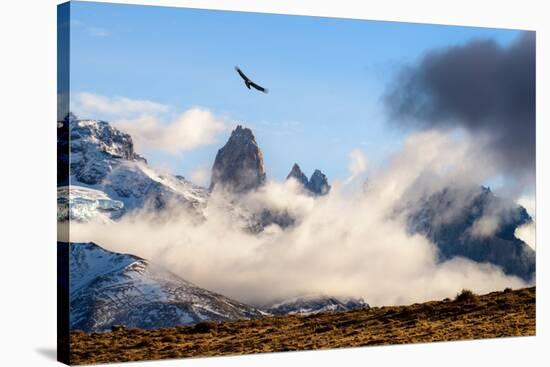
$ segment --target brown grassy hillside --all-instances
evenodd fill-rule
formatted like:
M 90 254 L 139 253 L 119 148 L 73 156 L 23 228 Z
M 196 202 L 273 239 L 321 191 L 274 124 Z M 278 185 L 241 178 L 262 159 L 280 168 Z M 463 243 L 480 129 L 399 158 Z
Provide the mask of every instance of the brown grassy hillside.
M 228 355 L 297 350 L 443 341 L 514 336 L 528 336 L 535 335 L 536 314 L 535 309 L 535 299 L 536 291 L 534 287 L 512 291 L 496 292 L 481 296 L 465 293 L 453 300 L 436 301 L 405 306 L 382 307 L 338 313 L 329 313 L 307 316 L 285 316 L 271 317 L 255 320 L 228 322 L 218 324 L 206 322 L 191 326 L 149 330 L 118 328 L 111 332 L 86 334 L 78 331 L 71 333 L 71 364 L 82 364 L 205 356 Z

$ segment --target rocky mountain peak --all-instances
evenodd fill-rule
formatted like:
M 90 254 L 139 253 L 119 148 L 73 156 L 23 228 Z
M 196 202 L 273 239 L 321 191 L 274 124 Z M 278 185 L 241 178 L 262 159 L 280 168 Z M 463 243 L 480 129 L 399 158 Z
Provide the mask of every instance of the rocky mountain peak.
M 319 195 L 324 195 L 328 193 L 331 187 L 328 183 L 328 180 L 325 174 L 323 174 L 320 170 L 316 169 L 312 175 L 309 181 L 308 185 L 308 189 L 312 192 Z
M 305 186 L 308 182 L 308 178 L 307 177 L 303 172 L 300 167 L 297 163 L 295 163 L 287 177 L 287 180 L 291 178 L 295 179 L 300 183 Z
M 323 195 L 327 194 L 330 190 L 331 186 L 328 184 L 328 180 L 325 174 L 323 174 L 321 170 L 316 169 L 309 180 L 308 180 L 306 175 L 302 171 L 298 164 L 295 163 L 293 166 L 291 171 L 287 177 L 287 180 L 293 178 L 303 185 L 304 188 L 310 192 L 315 195 Z
M 93 185 L 102 181 L 111 170 L 115 167 L 118 160 L 139 161 L 146 162 L 144 158 L 137 154 L 134 150 L 134 145 L 131 136 L 113 127 L 106 121 L 86 119 L 78 119 L 74 114 L 69 114 L 66 119 L 69 125 L 70 153 L 70 165 L 71 173 L 77 180 L 86 184 Z
M 256 142 L 255 141 L 255 137 L 251 129 L 249 128 L 244 127 L 241 125 L 237 125 L 237 127 L 233 130 L 231 134 L 230 139 L 249 140 Z
M 71 153 L 76 153 L 92 149 L 105 153 L 115 158 L 120 158 L 129 160 L 138 159 L 143 159 L 134 150 L 134 145 L 131 136 L 111 126 L 108 122 L 97 120 L 88 120 L 78 119 L 72 115 L 69 119 L 69 124 L 71 144 Z
M 210 190 L 219 185 L 233 192 L 245 192 L 255 189 L 264 183 L 266 178 L 263 159 L 263 155 L 256 141 L 252 130 L 238 125 L 232 132 L 230 137 L 226 144 L 219 150 L 216 156 L 212 171 L 211 185 Z
M 481 263 L 491 263 L 501 267 L 505 274 L 518 276 L 528 282 L 532 280 L 536 270 L 536 262 L 535 251 L 515 235 L 516 229 L 525 223 L 530 223 L 532 219 L 523 207 L 507 199 L 495 196 L 488 187 L 472 187 L 468 188 L 446 188 L 426 196 L 416 203 L 407 204 L 407 223 L 409 232 L 422 234 L 429 238 L 438 248 L 438 254 L 441 262 L 459 256 Z M 497 224 L 493 231 L 479 232 L 484 220 L 489 220 Z

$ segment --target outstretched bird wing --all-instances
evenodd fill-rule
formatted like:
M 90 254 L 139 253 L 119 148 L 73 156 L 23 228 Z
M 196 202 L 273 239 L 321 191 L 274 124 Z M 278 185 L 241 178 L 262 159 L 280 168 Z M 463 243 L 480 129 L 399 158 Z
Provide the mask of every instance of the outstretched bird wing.
M 268 89 L 261 86 L 253 82 L 249 82 L 250 86 L 251 86 L 259 91 L 263 92 L 264 93 L 268 93 Z
M 241 71 L 239 67 L 235 66 L 235 70 L 236 70 L 243 80 L 250 82 L 250 79 Z

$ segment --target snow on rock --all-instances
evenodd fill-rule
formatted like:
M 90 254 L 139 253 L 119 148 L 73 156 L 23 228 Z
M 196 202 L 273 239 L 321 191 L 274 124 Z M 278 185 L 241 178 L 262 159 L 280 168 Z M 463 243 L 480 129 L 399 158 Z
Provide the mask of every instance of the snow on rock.
M 221 321 L 262 317 L 265 313 L 255 308 L 210 291 L 198 287 L 146 260 L 132 255 L 111 252 L 93 243 L 72 243 L 63 245 L 69 246 L 70 286 L 70 330 L 82 330 L 88 332 L 107 331 L 114 325 L 124 325 L 128 327 L 147 328 L 157 328 L 196 323 L 205 320 Z
M 341 298 L 326 296 L 313 295 L 289 299 L 263 308 L 268 312 L 275 315 L 300 314 L 304 315 L 321 313 L 324 312 L 339 312 L 360 309 L 369 308 L 369 305 L 361 298 Z
M 91 189 L 99 191 L 112 200 L 122 202 L 126 212 L 138 208 L 149 206 L 155 209 L 162 209 L 172 202 L 189 209 L 195 214 L 200 216 L 208 195 L 208 190 L 193 184 L 180 176 L 159 173 L 148 165 L 146 160 L 135 152 L 132 140 L 130 136 L 111 126 L 108 122 L 96 120 L 80 119 L 71 114 L 67 118 L 69 126 L 70 148 L 69 160 L 70 166 L 70 187 L 80 187 L 80 190 Z M 69 202 L 75 202 L 70 197 Z M 73 192 L 71 188 L 69 195 Z
M 110 221 L 119 217 L 124 213 L 124 202 L 111 199 L 108 195 L 101 191 L 89 188 L 76 186 L 64 186 L 57 189 L 58 221 L 73 220 L 84 222 L 94 221 L 98 221 L 102 223 L 109 223 Z

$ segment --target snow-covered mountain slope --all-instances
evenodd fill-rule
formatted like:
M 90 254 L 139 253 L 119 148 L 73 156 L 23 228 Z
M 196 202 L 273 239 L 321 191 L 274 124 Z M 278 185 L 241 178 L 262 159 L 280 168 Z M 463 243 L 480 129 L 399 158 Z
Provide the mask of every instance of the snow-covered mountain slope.
M 349 298 L 341 298 L 326 296 L 305 296 L 291 299 L 271 305 L 265 308 L 266 311 L 275 315 L 298 314 L 304 315 L 325 312 L 336 312 L 347 311 L 355 309 L 360 309 L 369 308 L 369 306 L 363 299 Z
M 170 201 L 191 209 L 199 215 L 206 202 L 208 191 L 204 188 L 194 185 L 180 176 L 175 176 L 160 173 L 148 166 L 147 161 L 135 152 L 131 137 L 113 127 L 104 121 L 78 119 L 72 114 L 67 117 L 69 126 L 70 148 L 70 176 L 69 181 L 71 186 L 76 186 L 98 190 L 111 199 L 123 202 L 125 211 L 148 206 L 158 209 L 164 208 Z
M 190 324 L 206 320 L 218 321 L 255 318 L 265 316 L 265 312 L 194 285 L 144 259 L 131 255 L 112 252 L 104 249 L 93 243 L 72 243 L 63 245 L 68 246 L 70 277 L 70 330 L 80 329 L 89 332 L 109 330 L 113 325 L 121 324 L 128 327 L 149 328 L 167 327 L 185 324 Z
M 102 223 L 108 223 L 112 220 L 121 216 L 124 211 L 124 205 L 122 201 L 112 199 L 102 191 L 97 190 L 85 187 L 75 186 L 65 186 L 57 188 L 58 221 L 73 220 L 84 222 L 94 221 L 98 221 Z

